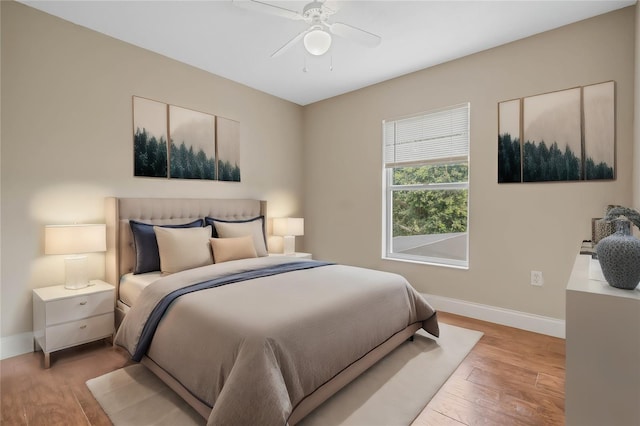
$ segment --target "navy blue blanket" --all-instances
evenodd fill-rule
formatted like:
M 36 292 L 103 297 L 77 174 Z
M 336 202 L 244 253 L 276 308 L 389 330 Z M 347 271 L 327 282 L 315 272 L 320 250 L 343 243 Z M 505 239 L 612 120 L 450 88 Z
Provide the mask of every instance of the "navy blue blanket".
M 149 316 L 144 326 L 134 354 L 131 358 L 135 361 L 140 361 L 146 352 L 151 343 L 159 322 L 168 308 L 174 300 L 183 295 L 197 291 L 258 278 L 276 275 L 289 272 L 314 268 L 322 266 L 332 265 L 334 263 L 315 261 L 298 262 L 286 263 L 224 276 L 187 286 L 174 291 L 166 295 L 155 307 Z

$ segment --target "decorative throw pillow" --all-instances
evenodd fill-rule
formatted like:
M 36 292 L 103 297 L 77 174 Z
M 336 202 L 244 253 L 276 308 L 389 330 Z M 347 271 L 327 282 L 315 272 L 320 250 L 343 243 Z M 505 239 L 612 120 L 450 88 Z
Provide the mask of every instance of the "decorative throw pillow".
M 268 254 L 264 229 L 264 215 L 250 219 L 233 221 L 212 218 L 210 217 L 205 217 L 205 223 L 208 225 L 213 225 L 212 237 L 217 238 L 231 238 L 249 235 L 253 236 L 253 241 L 257 256 L 262 257 L 267 256 Z
M 256 258 L 257 254 L 254 245 L 253 238 L 250 234 L 245 236 L 233 238 L 211 238 L 210 240 L 215 264 L 233 260 L 237 260 L 251 258 Z
M 162 273 L 173 273 L 202 266 L 208 265 L 213 263 L 213 259 L 209 241 L 211 233 L 210 227 L 190 228 L 168 228 L 155 226 L 154 229 L 157 239 L 160 258 L 160 264 Z
M 135 264 L 133 273 L 138 274 L 160 270 L 160 260 L 156 235 L 154 231 L 154 226 L 166 228 L 180 228 L 203 227 L 203 219 L 199 219 L 189 223 L 173 225 L 157 225 L 131 220 L 129 221 L 133 236 L 135 256 Z

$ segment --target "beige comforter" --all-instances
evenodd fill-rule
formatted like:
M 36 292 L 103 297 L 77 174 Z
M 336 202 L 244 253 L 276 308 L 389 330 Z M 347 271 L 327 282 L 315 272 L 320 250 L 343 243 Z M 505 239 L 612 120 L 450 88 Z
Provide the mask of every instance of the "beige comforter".
M 286 425 L 290 414 L 297 404 L 341 371 L 398 332 L 411 324 L 420 323 L 427 332 L 437 336 L 438 328 L 435 311 L 400 275 L 341 265 L 329 265 L 236 283 L 185 295 L 172 304 L 159 324 L 147 355 L 176 379 L 195 396 L 213 408 L 207 425 Z M 116 342 L 133 354 L 145 322 L 156 303 L 166 294 L 183 286 L 204 281 L 213 277 L 296 260 L 283 257 L 267 257 L 212 265 L 167 276 L 148 286 L 126 316 L 116 336 Z

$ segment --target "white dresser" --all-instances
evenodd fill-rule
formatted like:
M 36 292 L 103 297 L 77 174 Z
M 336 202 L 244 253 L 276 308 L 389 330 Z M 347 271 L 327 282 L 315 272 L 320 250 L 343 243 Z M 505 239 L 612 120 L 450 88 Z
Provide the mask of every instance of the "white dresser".
M 566 289 L 566 367 L 565 400 L 566 426 L 640 426 L 640 289 L 624 290 L 612 287 L 605 281 L 589 279 L 590 255 L 578 255 Z
M 63 285 L 33 289 L 34 351 L 41 347 L 44 353 L 44 368 L 50 368 L 50 353 L 56 351 L 81 344 L 113 336 L 114 328 L 114 300 L 115 290 L 113 286 L 102 281 L 94 280 L 91 286 L 77 290 L 65 289 Z

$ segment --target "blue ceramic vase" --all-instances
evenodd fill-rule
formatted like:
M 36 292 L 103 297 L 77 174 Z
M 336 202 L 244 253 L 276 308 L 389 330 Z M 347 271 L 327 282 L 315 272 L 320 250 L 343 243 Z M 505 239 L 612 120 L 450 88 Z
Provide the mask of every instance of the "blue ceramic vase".
M 616 221 L 617 232 L 599 241 L 596 247 L 596 252 L 605 278 L 610 285 L 617 288 L 631 290 L 635 289 L 640 281 L 640 239 L 631 235 L 630 222 Z

